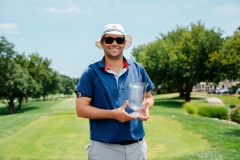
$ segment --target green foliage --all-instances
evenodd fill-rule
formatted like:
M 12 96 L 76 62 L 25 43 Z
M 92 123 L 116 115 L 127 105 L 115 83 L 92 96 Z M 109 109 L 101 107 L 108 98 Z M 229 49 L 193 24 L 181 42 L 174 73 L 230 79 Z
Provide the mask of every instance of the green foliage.
M 186 111 L 190 114 L 197 114 L 198 110 L 198 109 L 200 106 L 198 105 L 202 105 L 200 103 L 192 102 L 186 102 L 181 106 L 186 109 Z
M 240 123 L 240 104 L 230 110 L 229 114 L 230 120 L 235 122 Z
M 229 36 L 225 38 L 222 45 L 221 44 L 221 48 L 218 52 L 214 52 L 211 54 L 209 56 L 210 63 L 213 68 L 213 72 L 216 83 L 223 79 L 232 79 L 234 80 L 239 79 L 240 75 L 240 30 L 239 28 L 234 32 L 233 36 Z
M 81 78 L 71 78 L 73 81 L 75 85 L 77 85 L 80 79 Z
M 190 93 L 194 85 L 202 81 L 208 82 L 212 82 L 216 84 L 223 79 L 231 79 L 235 80 L 239 79 L 240 73 L 240 27 L 234 32 L 233 36 L 229 36 L 225 38 L 222 38 L 223 31 L 221 29 L 211 28 L 209 29 L 200 21 L 196 23 L 192 23 L 187 27 L 177 27 L 176 29 L 171 31 L 166 34 L 160 33 L 160 37 L 156 40 L 145 45 L 136 46 L 131 53 L 136 60 L 143 65 L 156 86 L 161 86 L 162 92 L 180 91 L 180 95 L 185 95 L 185 100 L 190 102 Z M 230 91 L 234 92 L 234 89 Z
M 202 116 L 214 118 L 225 119 L 227 118 L 228 111 L 225 107 L 221 106 L 213 106 L 205 102 L 200 103 L 198 102 L 186 102 L 181 106 L 186 109 L 186 111 L 190 114 L 197 114 Z
M 75 90 L 76 83 L 76 79 L 72 79 L 69 77 L 65 75 L 61 75 L 61 88 L 60 93 L 63 93 L 64 95 L 68 95 L 68 96 L 73 94 Z
M 60 87 L 60 78 L 59 74 L 50 67 L 51 65 L 51 60 L 42 57 L 37 53 L 33 53 L 29 55 L 29 66 L 27 67 L 30 74 L 36 81 L 38 84 L 42 86 L 42 96 L 44 96 L 44 97 L 50 94 L 54 94 L 57 93 Z M 41 96 L 40 94 L 39 97 Z
M 140 46 L 136 47 L 133 48 L 131 53 L 134 59 L 139 62 L 141 57 L 141 52 L 144 51 L 144 50 L 146 46 L 147 45 L 138 45 Z
M 186 109 L 189 114 L 195 114 L 195 109 L 190 105 L 186 105 L 185 107 Z
M 229 108 L 231 109 L 236 107 L 236 105 L 230 105 Z
M 14 50 L 14 46 L 15 47 L 13 43 L 8 42 L 6 38 L 2 36 L 0 36 L 0 57 L 3 58 L 10 58 L 10 59 L 14 57 L 15 57 L 16 51 Z
M 207 29 L 203 23 L 199 22 L 196 24 L 192 23 L 189 27 L 178 27 L 174 30 L 165 34 L 160 34 L 160 36 L 157 40 L 152 42 L 145 46 L 142 45 L 137 48 L 135 48 L 132 54 L 136 59 L 139 62 L 143 65 L 156 86 L 161 85 L 163 90 L 166 92 L 170 92 L 174 90 L 183 90 L 183 94 L 185 94 L 185 100 L 190 102 L 190 93 L 194 84 L 196 84 L 202 81 L 209 81 L 214 79 L 213 71 L 212 67 L 209 62 L 209 55 L 214 52 L 219 52 L 223 39 L 221 38 L 222 32 L 220 29 Z
M 14 49 L 14 45 L 8 42 L 4 37 L 0 37 L 0 76 L 1 74 L 0 83 L 0 98 L 5 99 L 6 99 L 8 105 L 9 113 L 13 113 L 14 103 L 14 99 L 17 97 L 22 97 L 27 95 L 30 84 L 31 83 L 28 82 L 32 80 L 27 70 L 26 69 L 21 67 L 14 59 L 16 57 L 17 53 Z
M 225 107 L 219 106 L 215 106 L 205 105 L 207 106 L 203 106 L 198 108 L 198 113 L 196 113 L 202 116 L 214 118 L 225 119 L 227 118 L 228 111 Z
M 65 79 L 57 72 L 51 66 L 52 61 L 47 58 L 43 58 L 37 53 L 33 53 L 27 56 L 24 53 L 20 54 L 14 50 L 14 45 L 7 41 L 5 37 L 0 37 L 0 95 L 0 99 L 6 99 L 6 102 L 8 102 L 9 113 L 13 113 L 15 99 L 18 98 L 19 102 L 18 109 L 21 109 L 21 103 L 24 97 L 26 98 L 30 97 L 37 98 L 43 96 L 45 100 L 46 96 L 51 95 L 62 92 L 61 87 L 65 87 L 65 94 L 72 94 L 74 91 L 76 79 L 67 78 L 69 79 L 66 83 Z

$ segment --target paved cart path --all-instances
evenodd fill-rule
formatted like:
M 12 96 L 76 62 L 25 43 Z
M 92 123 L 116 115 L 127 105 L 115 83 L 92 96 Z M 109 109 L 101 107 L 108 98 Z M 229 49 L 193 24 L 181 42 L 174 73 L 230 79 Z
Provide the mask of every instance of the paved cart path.
M 221 99 L 214 97 L 206 97 L 207 102 L 210 103 L 219 105 L 224 106 L 224 104 Z
M 222 106 L 224 106 L 224 104 L 221 99 L 220 99 L 216 97 L 210 97 L 203 95 L 196 95 L 198 96 L 194 95 L 191 97 L 204 98 L 206 99 L 208 103 L 215 104 Z

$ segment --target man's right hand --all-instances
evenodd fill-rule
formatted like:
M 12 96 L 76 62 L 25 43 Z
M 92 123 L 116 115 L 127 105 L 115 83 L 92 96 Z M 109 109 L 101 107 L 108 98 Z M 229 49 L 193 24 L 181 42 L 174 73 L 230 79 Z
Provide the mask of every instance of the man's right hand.
M 121 122 L 124 122 L 129 121 L 133 119 L 138 118 L 136 116 L 128 114 L 125 110 L 125 109 L 128 104 L 128 100 L 123 104 L 124 105 L 118 108 L 119 109 L 112 110 L 114 114 L 113 113 L 114 117 L 112 117 L 112 118 L 117 120 Z

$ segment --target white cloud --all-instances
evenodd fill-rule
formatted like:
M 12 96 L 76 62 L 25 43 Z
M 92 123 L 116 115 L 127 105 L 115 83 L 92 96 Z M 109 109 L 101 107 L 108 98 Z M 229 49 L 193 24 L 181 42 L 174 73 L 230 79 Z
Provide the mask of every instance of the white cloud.
M 63 14 L 72 13 L 77 13 L 90 14 L 87 12 L 83 11 L 79 9 L 74 5 L 73 4 L 70 8 L 62 9 L 57 9 L 54 7 L 52 7 L 44 9 L 45 11 L 53 13 L 65 13 Z
M 13 23 L 2 23 L 4 24 L 0 24 L 0 29 L 5 31 L 6 33 L 11 34 L 19 34 L 19 31 L 17 29 L 17 24 Z

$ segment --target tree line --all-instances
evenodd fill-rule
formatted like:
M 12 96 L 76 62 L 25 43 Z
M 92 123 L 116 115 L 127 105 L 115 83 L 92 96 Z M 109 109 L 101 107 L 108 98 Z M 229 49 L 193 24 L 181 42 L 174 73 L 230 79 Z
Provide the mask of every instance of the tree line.
M 177 28 L 171 31 L 166 34 L 160 33 L 156 40 L 152 42 L 134 47 L 131 53 L 134 59 L 143 65 L 151 78 L 157 89 L 159 85 L 164 92 L 169 92 L 178 91 L 181 97 L 185 97 L 185 101 L 190 101 L 190 94 L 194 85 L 201 82 L 212 82 L 216 84 L 223 80 L 239 80 L 240 76 L 240 26 L 235 30 L 232 36 L 222 37 L 224 32 L 219 28 L 213 28 L 209 29 L 200 21 L 196 23 L 192 23 L 186 27 L 181 27 L 177 26 Z
M 218 28 L 207 29 L 202 22 L 197 22 L 196 24 L 192 23 L 186 27 L 177 26 L 175 30 L 170 31 L 166 34 L 160 33 L 156 40 L 152 42 L 134 47 L 131 53 L 134 59 L 144 66 L 156 87 L 161 86 L 161 90 L 168 92 L 178 91 L 181 97 L 185 97 L 185 101 L 190 101 L 190 94 L 194 85 L 200 82 L 212 82 L 216 84 L 225 79 L 234 80 L 239 80 L 240 74 L 240 26 L 235 30 L 232 36 L 222 37 L 223 31 Z M 37 99 L 41 97 L 45 98 L 49 95 L 53 95 L 57 93 L 61 93 L 67 95 L 72 94 L 79 79 L 72 78 L 60 74 L 50 66 L 52 62 L 50 59 L 41 57 L 38 53 L 32 53 L 28 55 L 15 51 L 15 47 L 13 43 L 8 42 L 5 37 L 0 37 L 0 99 L 4 100 L 8 106 L 9 113 L 14 113 L 14 100 L 18 99 L 18 109 L 20 109 L 24 99 L 28 102 L 28 96 Z
M 55 70 L 51 66 L 52 62 L 50 59 L 41 57 L 37 52 L 27 55 L 24 53 L 18 53 L 15 49 L 15 44 L 11 43 L 4 37 L 0 37 L 0 99 L 7 104 L 9 113 L 14 113 L 14 106 L 15 100 L 18 100 L 18 105 L 17 109 L 21 109 L 22 103 L 24 99 L 28 102 L 28 98 L 31 97 L 37 99 L 41 97 L 45 100 L 48 95 L 53 95 L 57 93 L 61 93 L 65 95 L 70 95 L 74 92 L 75 86 L 79 79 L 75 78 L 71 78 L 65 75 L 61 75 Z

